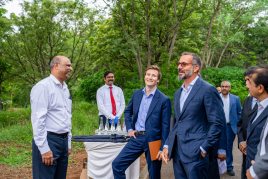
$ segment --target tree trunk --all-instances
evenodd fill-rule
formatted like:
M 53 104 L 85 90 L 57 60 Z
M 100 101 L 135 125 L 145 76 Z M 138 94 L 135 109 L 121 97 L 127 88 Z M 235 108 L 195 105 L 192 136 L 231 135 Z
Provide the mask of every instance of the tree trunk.
M 147 66 L 151 65 L 151 57 L 152 59 L 151 55 L 152 57 L 151 48 L 150 32 L 150 0 L 146 0 L 146 7 L 145 11 L 146 19 L 146 31 L 147 47 Z
M 218 68 L 222 60 L 224 54 L 229 45 L 229 42 L 227 42 L 222 51 L 218 61 L 216 65 L 216 68 Z
M 206 66 L 209 60 L 209 42 L 211 38 L 212 29 L 213 23 L 216 18 L 217 15 L 220 10 L 221 0 L 218 0 L 217 3 L 216 8 L 215 8 L 210 20 L 208 31 L 206 38 L 205 44 L 203 49 L 202 58 L 203 61 L 205 66 Z

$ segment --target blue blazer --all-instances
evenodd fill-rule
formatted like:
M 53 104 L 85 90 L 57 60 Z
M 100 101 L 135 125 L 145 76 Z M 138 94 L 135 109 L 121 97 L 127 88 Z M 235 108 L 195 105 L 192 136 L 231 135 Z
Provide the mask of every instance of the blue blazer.
M 171 108 L 171 104 L 170 99 L 157 89 L 156 90 L 148 111 L 145 123 L 145 127 L 147 140 L 149 142 L 161 139 L 162 140 L 162 144 L 161 149 L 162 150 L 163 145 L 169 133 L 170 128 Z M 131 129 L 135 130 L 135 124 L 137 120 L 140 105 L 143 95 L 142 89 L 135 91 L 126 109 L 124 114 L 125 116 L 125 123 L 127 131 Z
M 200 153 L 201 151 L 200 146 L 206 151 L 210 154 L 214 149 L 219 147 L 221 133 L 224 128 L 225 119 L 224 114 L 222 101 L 216 89 L 212 86 L 200 78 L 198 78 L 191 90 L 191 91 L 184 104 L 182 111 L 180 111 L 180 102 L 181 88 L 175 93 L 174 102 L 175 117 L 176 121 L 175 125 L 168 137 L 165 144 L 168 145 L 169 156 L 170 158 L 174 157 L 175 151 L 173 151 L 174 145 L 175 143 L 177 146 L 179 151 L 179 155 L 175 155 L 181 160 L 186 163 L 200 160 Z
M 232 129 L 235 135 L 236 133 L 237 135 L 237 126 L 239 119 L 240 121 L 241 113 L 241 105 L 239 97 L 232 94 L 229 95 L 230 105 L 230 110 L 229 114 L 230 124 Z

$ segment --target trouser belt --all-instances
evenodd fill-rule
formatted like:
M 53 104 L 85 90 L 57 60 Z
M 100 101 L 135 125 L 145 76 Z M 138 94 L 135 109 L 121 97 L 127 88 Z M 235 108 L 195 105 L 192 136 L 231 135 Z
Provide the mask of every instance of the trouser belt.
M 68 137 L 68 132 L 64 133 L 60 133 L 60 134 L 48 131 L 47 134 L 50 135 L 56 136 L 61 138 L 65 138 Z

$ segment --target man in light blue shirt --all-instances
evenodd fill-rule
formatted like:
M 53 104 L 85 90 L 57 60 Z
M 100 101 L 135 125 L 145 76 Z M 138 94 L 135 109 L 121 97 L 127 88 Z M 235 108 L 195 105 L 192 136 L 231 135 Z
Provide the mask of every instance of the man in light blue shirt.
M 51 72 L 50 76 L 40 81 L 32 88 L 30 96 L 31 104 L 31 119 L 33 131 L 32 152 L 32 173 L 34 179 L 65 179 L 66 177 L 68 162 L 68 156 L 71 151 L 71 118 L 72 116 L 71 111 L 72 103 L 71 96 L 65 81 L 70 75 L 72 69 L 70 60 L 64 56 L 55 56 L 50 63 Z
M 159 67 L 155 65 L 149 66 L 146 70 L 144 80 L 146 85 L 145 88 L 135 91 L 125 111 L 125 120 L 126 128 L 130 137 L 130 140 L 115 159 L 112 164 L 113 172 L 115 179 L 126 179 L 125 171 L 141 154 L 145 152 L 146 159 L 149 173 L 150 179 L 159 179 L 160 177 L 161 166 L 162 162 L 158 160 L 153 160 L 150 155 L 149 145 L 148 143 L 157 141 L 161 140 L 162 144 L 160 145 L 160 149 L 156 151 L 156 156 L 154 156 L 159 158 L 163 145 L 168 135 L 170 126 L 171 108 L 171 104 L 169 98 L 163 94 L 160 90 L 157 89 L 157 85 L 161 78 L 161 73 Z

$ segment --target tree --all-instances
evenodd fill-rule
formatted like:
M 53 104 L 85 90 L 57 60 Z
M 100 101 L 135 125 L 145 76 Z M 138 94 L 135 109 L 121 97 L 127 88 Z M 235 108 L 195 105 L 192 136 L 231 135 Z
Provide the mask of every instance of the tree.
M 70 57 L 73 65 L 73 72 L 69 84 L 70 85 L 74 84 L 77 78 L 85 73 L 86 66 L 91 63 L 90 53 L 88 47 L 89 43 L 89 39 L 94 30 L 94 24 L 96 16 L 96 12 L 88 8 L 83 1 L 71 1 L 71 0 L 62 2 L 60 1 L 55 2 L 47 0 L 28 2 L 24 2 L 23 7 L 23 11 L 20 16 L 12 15 L 12 19 L 14 27 L 13 33 L 11 33 L 5 38 L 5 42 L 3 46 L 4 58 L 9 60 L 13 67 L 11 72 L 28 85 L 32 85 L 49 74 L 49 63 L 53 56 L 60 54 Z

